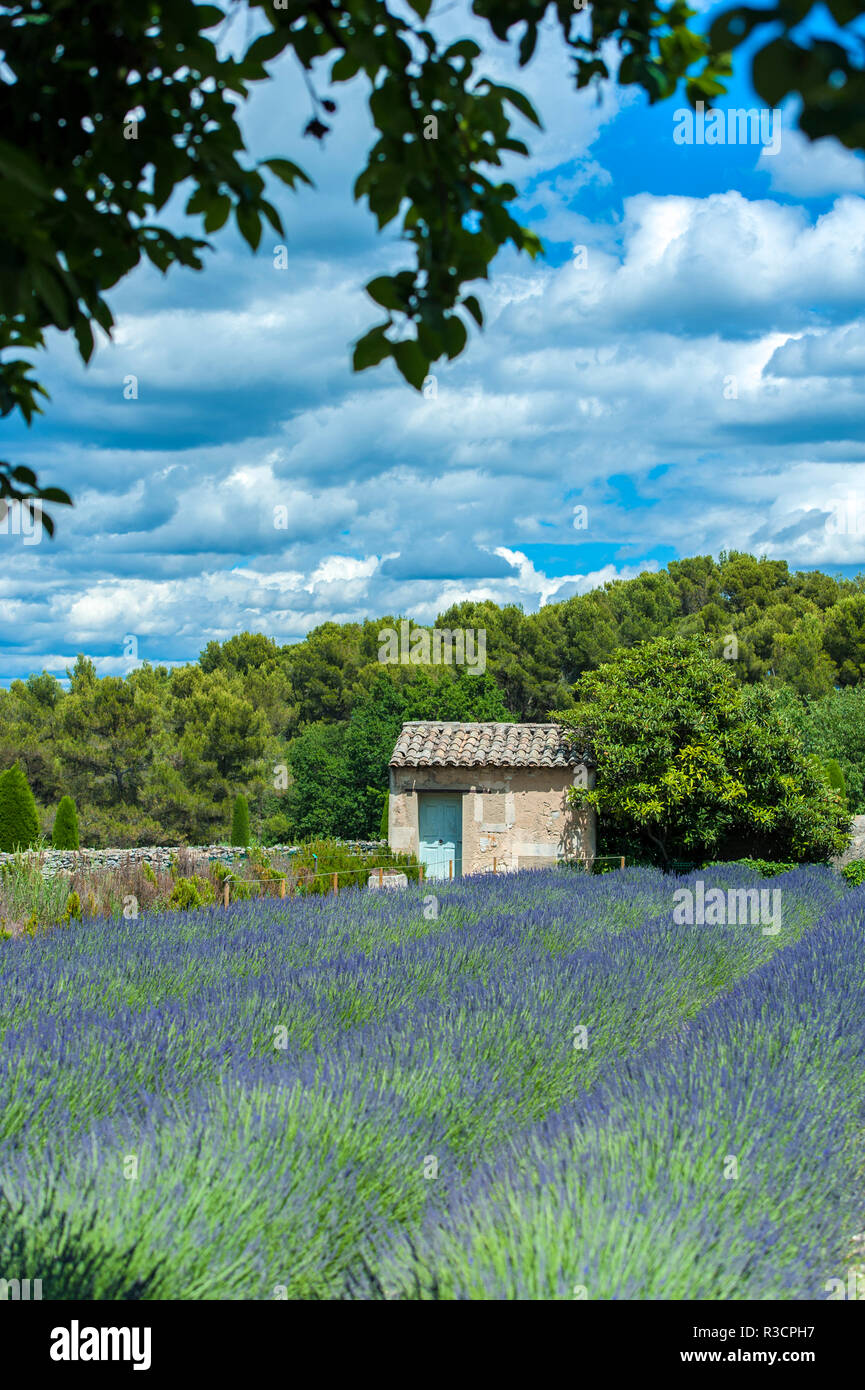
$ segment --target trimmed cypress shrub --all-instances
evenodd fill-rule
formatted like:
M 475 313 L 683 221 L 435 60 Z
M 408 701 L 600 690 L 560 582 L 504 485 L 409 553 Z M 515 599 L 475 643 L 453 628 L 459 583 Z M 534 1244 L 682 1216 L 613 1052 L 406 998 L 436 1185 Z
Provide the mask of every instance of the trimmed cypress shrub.
M 76 850 L 80 847 L 77 814 L 73 799 L 69 795 L 64 795 L 59 802 L 52 833 L 52 847 L 61 850 Z
M 846 785 L 843 771 L 838 762 L 833 759 L 829 759 L 824 763 L 824 767 L 827 778 L 832 789 L 838 792 L 841 798 L 842 804 L 846 806 L 847 802 L 846 791 Z
M 0 851 L 7 852 L 28 848 L 39 839 L 39 826 L 35 800 L 23 769 L 16 763 L 0 775 Z
M 385 795 L 379 833 L 379 838 L 387 842 L 388 836 L 389 800 L 389 791 Z
M 235 847 L 248 847 L 250 840 L 249 809 L 247 799 L 242 793 L 235 798 L 233 813 L 231 835 L 231 845 Z

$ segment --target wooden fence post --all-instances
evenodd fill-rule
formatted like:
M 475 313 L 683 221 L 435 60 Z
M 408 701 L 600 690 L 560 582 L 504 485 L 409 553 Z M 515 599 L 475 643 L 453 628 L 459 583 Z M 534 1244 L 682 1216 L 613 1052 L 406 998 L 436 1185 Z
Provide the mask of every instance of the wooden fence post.
M 625 858 L 624 854 L 621 858 L 620 868 L 623 870 L 625 869 Z
M 339 889 L 338 884 L 338 873 L 334 871 L 332 878 L 332 884 L 334 893 L 338 893 Z
M 493 858 L 493 869 L 494 875 L 497 871 L 497 859 L 495 855 Z
M 230 902 L 230 882 L 226 881 L 224 885 L 223 896 L 224 908 L 228 909 Z
M 380 866 L 378 871 L 379 881 L 379 888 L 383 887 L 383 868 L 384 867 Z
M 418 868 L 418 880 L 419 884 L 423 884 L 424 878 L 424 865 L 421 863 Z
M 453 880 L 453 860 L 449 860 L 449 880 Z
M 280 883 L 280 887 L 279 896 L 283 899 L 286 895 L 286 880 L 281 878 Z

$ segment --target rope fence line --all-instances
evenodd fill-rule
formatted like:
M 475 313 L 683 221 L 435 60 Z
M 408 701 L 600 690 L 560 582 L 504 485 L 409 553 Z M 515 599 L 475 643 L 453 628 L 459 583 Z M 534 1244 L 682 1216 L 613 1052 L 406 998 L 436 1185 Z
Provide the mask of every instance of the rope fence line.
M 339 876 L 348 877 L 366 875 L 368 879 L 377 872 L 379 888 L 383 887 L 385 874 L 404 873 L 409 878 L 409 871 L 417 867 L 417 879 L 418 885 L 436 880 L 425 880 L 424 867 L 422 863 L 416 866 L 406 865 L 373 866 L 354 870 L 328 870 L 306 875 L 302 880 L 289 880 L 287 876 L 276 876 L 265 879 L 226 879 L 223 888 L 223 905 L 227 909 L 231 902 L 231 883 L 279 885 L 278 897 L 293 897 L 295 888 L 316 879 L 331 879 L 333 893 L 339 894 Z M 626 860 L 624 855 L 576 856 L 573 860 L 561 861 L 565 864 L 577 862 L 589 864 L 611 860 L 619 860 L 621 870 L 625 869 Z M 448 881 L 452 881 L 454 862 L 451 858 L 448 862 Z M 496 874 L 501 872 L 495 855 L 491 872 Z

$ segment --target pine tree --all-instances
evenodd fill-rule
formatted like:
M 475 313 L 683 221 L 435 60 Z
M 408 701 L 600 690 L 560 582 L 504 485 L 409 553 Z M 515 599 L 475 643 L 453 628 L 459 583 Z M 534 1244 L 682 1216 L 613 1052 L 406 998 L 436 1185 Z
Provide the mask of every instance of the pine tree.
M 52 835 L 52 844 L 54 848 L 62 850 L 77 850 L 80 844 L 76 808 L 74 802 L 70 796 L 64 794 L 59 803 L 54 823 Z
M 248 847 L 250 840 L 249 809 L 247 799 L 243 794 L 239 794 L 235 800 L 233 812 L 231 836 L 231 845 L 237 847 Z
M 0 851 L 7 852 L 28 848 L 38 840 L 39 826 L 35 800 L 24 771 L 17 763 L 0 775 Z

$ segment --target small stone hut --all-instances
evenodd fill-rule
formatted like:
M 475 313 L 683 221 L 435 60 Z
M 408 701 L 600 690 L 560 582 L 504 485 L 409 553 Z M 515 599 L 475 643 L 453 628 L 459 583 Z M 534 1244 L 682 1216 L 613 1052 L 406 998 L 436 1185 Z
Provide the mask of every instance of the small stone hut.
M 488 871 L 547 867 L 563 860 L 595 858 L 596 845 L 594 810 L 570 806 L 566 792 L 572 785 L 594 786 L 594 767 L 576 751 L 559 725 L 544 723 L 471 723 L 412 721 L 403 725 L 390 761 L 388 840 L 392 850 L 414 852 L 425 866 L 425 877 L 449 877 Z

